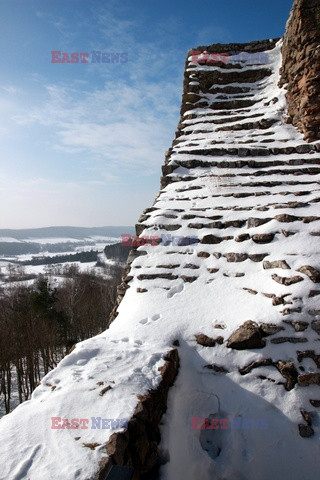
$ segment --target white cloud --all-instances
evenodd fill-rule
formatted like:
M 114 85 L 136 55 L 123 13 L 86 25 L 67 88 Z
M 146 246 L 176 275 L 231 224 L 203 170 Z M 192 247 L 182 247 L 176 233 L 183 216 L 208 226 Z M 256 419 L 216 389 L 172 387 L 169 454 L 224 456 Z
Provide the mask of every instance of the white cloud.
M 41 11 L 35 15 L 58 33 L 57 50 L 62 45 L 68 51 L 79 51 L 77 43 L 87 41 L 87 51 L 98 50 L 113 52 L 128 51 L 128 62 L 124 64 L 87 64 L 71 70 L 72 65 L 51 65 L 49 71 L 28 72 L 17 87 L 23 89 L 20 93 L 9 86 L 0 91 L 0 108 L 4 114 L 0 123 L 0 136 L 3 131 L 10 140 L 7 144 L 11 159 L 0 158 L 6 166 L 7 177 L 2 183 L 1 192 L 8 206 L 0 219 L 4 226 L 38 226 L 51 224 L 132 224 L 139 214 L 155 197 L 159 185 L 160 167 L 164 160 L 164 153 L 170 146 L 179 117 L 184 59 L 175 47 L 164 50 L 164 37 L 169 34 L 173 45 L 178 37 L 174 20 L 162 25 L 155 26 L 152 42 L 142 41 L 139 22 L 144 22 L 137 13 L 132 21 L 126 12 L 123 20 L 113 14 L 112 1 L 106 6 L 95 7 L 87 18 L 76 13 L 70 33 L 70 22 Z M 20 164 L 23 170 L 24 180 L 10 177 Z M 47 75 L 53 69 L 61 75 L 60 80 L 55 74 L 49 79 Z M 14 152 L 14 143 L 25 146 L 25 154 L 18 148 Z M 28 178 L 39 171 L 38 179 Z M 117 1 L 117 12 L 121 6 Z
M 128 86 L 122 80 L 121 84 L 114 82 L 108 84 L 102 89 L 83 94 L 73 88 L 57 85 L 49 85 L 45 87 L 47 92 L 46 99 L 43 104 L 34 107 L 15 117 L 16 122 L 22 126 L 36 124 L 49 127 L 52 140 L 52 149 L 69 154 L 79 153 L 90 157 L 94 163 L 97 159 L 103 159 L 113 170 L 113 175 L 130 168 L 140 168 L 145 172 L 154 173 L 163 160 L 163 155 L 168 146 L 178 119 L 177 114 L 176 90 L 171 83 L 163 83 L 159 85 L 151 84 Z

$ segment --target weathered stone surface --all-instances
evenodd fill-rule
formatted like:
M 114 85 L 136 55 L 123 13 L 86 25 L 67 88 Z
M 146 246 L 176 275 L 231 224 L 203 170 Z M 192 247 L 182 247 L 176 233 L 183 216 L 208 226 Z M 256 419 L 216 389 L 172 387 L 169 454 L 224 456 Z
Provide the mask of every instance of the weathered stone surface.
M 181 265 L 177 264 L 173 264 L 161 265 L 162 264 L 158 265 L 157 264 L 156 268 L 167 269 L 174 269 L 179 267 Z
M 213 328 L 221 329 L 225 329 L 226 328 L 225 325 L 221 324 L 217 323 L 219 324 L 215 324 L 214 323 Z
M 301 409 L 300 412 L 304 420 L 306 421 L 307 425 L 311 426 L 312 424 L 312 419 L 311 412 L 306 411 L 305 409 Z
M 275 218 L 278 222 L 287 223 L 293 222 L 299 220 L 299 217 L 293 216 L 294 215 L 284 214 L 279 214 L 281 215 L 276 215 Z
M 137 276 L 138 280 L 153 280 L 158 278 L 170 280 L 174 280 L 178 278 L 178 275 L 174 275 L 170 273 L 158 273 L 154 274 L 141 274 Z
M 318 319 L 311 322 L 311 327 L 319 336 L 320 334 L 320 319 Z
M 229 372 L 225 367 L 214 364 L 208 364 L 210 365 L 205 365 L 204 368 L 207 368 L 213 370 L 217 373 L 227 373 Z
M 162 416 L 165 412 L 167 408 L 167 398 L 169 389 L 173 384 L 179 368 L 179 358 L 177 349 L 172 349 L 164 358 L 166 363 L 159 369 L 162 379 L 157 389 L 151 391 L 145 395 L 139 396 L 139 402 L 132 417 L 129 421 L 128 428 L 123 431 L 112 434 L 105 446 L 108 456 L 100 462 L 100 468 L 93 480 L 104 480 L 110 470 L 112 465 L 124 465 L 133 467 L 137 478 L 142 474 L 149 472 L 154 468 L 158 461 L 157 445 L 160 440 L 159 424 Z
M 87 448 L 90 448 L 92 450 L 96 450 L 94 449 L 102 444 L 95 442 L 91 442 L 93 443 L 83 443 L 82 445 Z
M 310 290 L 309 294 L 309 298 L 310 298 L 320 295 L 320 290 Z
M 277 344 L 286 343 L 286 342 L 291 343 L 304 343 L 308 342 L 308 339 L 304 337 L 276 337 L 278 338 L 270 339 L 271 343 Z
M 280 331 L 284 330 L 284 327 L 278 325 L 265 323 L 262 323 L 258 326 L 260 326 L 262 336 L 269 336 L 277 333 Z
M 223 256 L 227 258 L 227 262 L 242 262 L 248 259 L 248 255 L 245 253 L 227 253 Z
M 306 141 L 320 140 L 320 74 L 318 66 L 320 57 L 319 44 L 320 6 L 319 1 L 309 0 L 295 0 L 287 26 L 282 49 L 283 60 L 281 72 L 281 78 L 280 85 L 287 84 L 288 122 L 299 128 L 304 134 Z
M 196 276 L 191 276 L 181 275 L 182 280 L 187 283 L 192 283 L 196 280 L 197 280 L 198 277 Z
M 220 244 L 223 239 L 214 235 L 210 234 L 208 235 L 206 235 L 202 238 L 200 243 L 205 244 Z
M 261 330 L 256 322 L 247 321 L 242 325 L 230 336 L 228 340 L 227 347 L 239 350 L 249 349 L 262 348 L 265 346 L 265 342 L 262 338 Z
M 280 277 L 279 275 L 275 274 L 273 274 L 272 277 L 273 280 L 280 284 L 287 286 L 303 281 L 303 279 L 301 276 L 285 277 Z
M 261 294 L 267 298 L 272 298 L 276 297 L 276 295 L 272 293 L 261 292 L 263 293 Z
M 246 241 L 250 239 L 251 238 L 249 234 L 242 234 L 238 235 L 235 239 L 235 241 L 240 242 Z
M 251 372 L 253 369 L 258 368 L 262 366 L 273 366 L 274 364 L 273 360 L 269 358 L 268 359 L 264 359 L 257 361 L 255 361 L 251 363 L 245 367 L 239 369 L 239 373 L 242 375 L 245 375 Z
M 293 313 L 301 313 L 302 309 L 301 307 L 298 307 L 294 308 L 286 308 L 279 313 L 282 313 L 282 315 L 289 315 Z
M 285 386 L 285 389 L 289 391 L 294 388 L 297 382 L 298 374 L 293 362 L 279 360 L 279 361 L 275 363 L 275 365 L 279 371 L 282 376 L 287 380 L 287 382 Z
M 300 267 L 297 271 L 306 275 L 315 283 L 320 283 L 320 271 L 319 271 L 313 267 L 308 265 L 307 265 Z
M 282 234 L 287 238 L 287 237 L 292 236 L 296 234 L 296 232 L 286 230 L 282 230 Z
M 220 72 L 216 70 L 207 72 L 205 71 L 199 72 L 198 76 L 200 89 L 204 92 L 209 90 L 210 87 L 215 84 L 218 85 L 226 85 L 239 82 L 239 72 L 227 72 L 222 76 Z M 241 74 L 241 83 L 250 83 L 255 82 L 264 78 L 272 73 L 270 69 L 266 68 L 262 68 L 256 71 L 250 70 L 244 70 Z M 219 48 L 224 47 L 224 45 L 220 45 Z
M 265 234 L 257 234 L 253 235 L 252 239 L 255 243 L 262 244 L 266 244 L 272 242 L 274 235 L 273 233 L 269 233 Z
M 287 304 L 286 303 L 285 299 L 282 295 L 282 297 L 278 297 L 274 296 L 273 298 L 272 296 L 272 305 L 276 306 L 281 305 Z
M 309 324 L 308 322 L 300 321 L 292 321 L 284 320 L 284 323 L 290 324 L 294 329 L 297 332 L 305 331 L 308 328 Z
M 222 336 L 218 336 L 215 340 L 219 345 L 222 345 L 224 342 L 224 338 Z
M 257 295 L 258 293 L 257 291 L 246 287 L 243 287 L 243 291 L 244 290 L 253 295 Z
M 250 254 L 248 255 L 249 259 L 255 262 L 259 262 L 263 260 L 268 254 L 267 253 L 263 253 L 261 254 Z
M 216 340 L 204 334 L 197 334 L 196 336 L 195 334 L 196 342 L 200 345 L 206 347 L 214 347 L 216 343 Z
M 201 258 L 206 258 L 210 257 L 210 254 L 208 252 L 200 251 L 202 252 L 198 252 L 197 256 Z
M 308 216 L 303 218 L 303 223 L 308 223 L 306 224 L 319 220 L 319 217 L 313 216 Z
M 215 273 L 219 271 L 219 269 L 217 268 L 207 268 L 207 271 L 210 273 Z
M 320 373 L 310 373 L 306 374 L 303 374 L 298 376 L 298 383 L 300 386 L 319 385 L 320 385 Z
M 247 227 L 250 228 L 257 227 L 266 223 L 267 223 L 273 219 L 271 218 L 256 218 L 252 217 L 248 219 L 247 223 Z
M 293 362 L 279 360 L 279 361 L 275 362 L 270 358 L 266 358 L 268 359 L 264 359 L 257 361 L 255 361 L 244 367 L 238 370 L 241 375 L 245 375 L 249 373 L 254 369 L 261 367 L 268 366 L 273 366 L 277 368 L 279 372 L 287 381 L 285 385 L 285 388 L 288 392 L 296 386 L 298 374 Z
M 143 256 L 147 255 L 147 252 L 142 250 L 138 250 L 134 248 L 133 247 L 130 251 L 127 262 L 127 265 L 130 266 L 133 261 L 137 258 L 141 256 Z
M 110 385 L 105 387 L 100 391 L 99 396 L 102 396 L 110 390 L 113 388 L 111 387 Z
M 301 361 L 305 358 L 311 358 L 315 363 L 318 368 L 320 368 L 320 355 L 317 354 L 313 351 L 315 350 L 308 350 L 306 351 L 297 351 L 297 358 L 299 362 L 303 362 Z
M 277 268 L 286 269 L 290 269 L 290 267 L 285 260 L 277 260 L 275 261 L 264 261 L 263 264 L 263 268 L 266 269 L 272 269 Z

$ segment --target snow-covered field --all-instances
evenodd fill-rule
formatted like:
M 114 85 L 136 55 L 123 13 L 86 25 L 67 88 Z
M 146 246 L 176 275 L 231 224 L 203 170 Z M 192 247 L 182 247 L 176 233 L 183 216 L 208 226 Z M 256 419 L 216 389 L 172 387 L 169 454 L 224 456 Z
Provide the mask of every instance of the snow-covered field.
M 4 286 L 8 284 L 7 280 L 9 274 L 10 268 L 19 268 L 20 265 L 25 275 L 31 275 L 48 274 L 51 265 L 44 263 L 40 265 L 24 265 L 24 263 L 34 259 L 40 259 L 46 257 L 57 257 L 67 255 L 72 255 L 81 252 L 95 251 L 99 254 L 98 257 L 105 265 L 114 263 L 113 261 L 106 258 L 103 253 L 105 246 L 120 242 L 122 238 L 114 237 L 93 236 L 83 239 L 80 243 L 79 239 L 61 238 L 35 238 L 23 240 L 40 244 L 44 246 L 48 244 L 65 244 L 70 248 L 70 242 L 74 242 L 75 246 L 72 250 L 53 252 L 44 249 L 41 253 L 31 254 L 11 255 L 0 255 L 0 270 L 3 276 L 0 280 L 0 285 Z M 103 274 L 102 269 L 96 266 L 96 262 L 88 262 L 72 261 L 68 262 L 61 260 L 61 265 L 64 269 L 71 265 L 76 265 L 80 272 L 96 271 L 96 273 Z M 26 280 L 21 283 L 32 284 L 34 280 Z M 22 282 L 13 280 L 10 284 L 18 284 Z M 61 281 L 61 277 L 55 277 L 56 282 Z M 57 264 L 52 264 L 51 268 L 57 267 Z

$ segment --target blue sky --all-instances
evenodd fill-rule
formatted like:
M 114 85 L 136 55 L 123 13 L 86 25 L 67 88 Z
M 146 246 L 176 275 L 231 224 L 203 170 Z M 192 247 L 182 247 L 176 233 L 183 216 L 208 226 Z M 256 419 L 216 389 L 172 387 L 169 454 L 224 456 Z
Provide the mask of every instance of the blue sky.
M 144 208 L 150 207 L 157 193 L 165 151 L 170 147 L 179 119 L 184 64 L 188 48 L 215 43 L 241 42 L 282 36 L 293 0 L 67 0 L 0 0 L 0 228 L 21 228 L 57 225 L 92 226 L 115 225 L 133 225 Z M 88 63 L 52 63 L 51 51 L 89 53 Z M 123 63 L 91 63 L 92 51 L 128 54 L 128 61 Z

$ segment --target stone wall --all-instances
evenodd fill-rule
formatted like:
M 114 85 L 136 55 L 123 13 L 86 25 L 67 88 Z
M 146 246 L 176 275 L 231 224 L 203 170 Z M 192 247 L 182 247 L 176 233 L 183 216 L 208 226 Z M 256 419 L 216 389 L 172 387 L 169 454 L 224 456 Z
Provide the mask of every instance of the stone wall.
M 287 84 L 288 117 L 287 121 L 297 127 L 304 135 L 305 140 L 310 142 L 320 139 L 320 0 L 295 0 L 287 24 L 282 51 L 283 57 L 283 63 L 281 71 L 281 77 L 280 86 Z
M 272 139 L 268 141 L 268 148 L 263 141 L 264 131 L 270 129 L 277 119 L 265 117 L 261 119 L 249 114 L 246 123 L 232 111 L 253 106 L 250 83 L 270 77 L 272 73 L 270 66 L 264 64 L 259 68 L 234 71 L 233 65 L 215 63 L 224 71 L 196 71 L 196 65 L 191 66 L 186 60 L 180 122 L 173 142 L 166 155 L 162 169 L 161 190 L 173 182 L 196 180 L 192 172 L 193 168 L 210 166 L 217 169 L 246 167 L 257 170 L 256 175 L 263 173 L 264 181 L 245 183 L 246 187 L 266 187 L 267 191 L 279 183 L 266 178 L 269 172 L 261 172 L 266 167 L 273 167 L 272 175 L 283 173 L 287 168 L 287 174 L 294 175 L 304 173 L 317 174 L 319 161 L 314 154 L 303 160 L 289 158 L 287 162 L 276 155 L 283 155 L 315 153 L 320 148 L 316 145 L 285 145 L 281 148 L 272 146 Z M 305 134 L 306 141 L 319 139 L 320 111 L 320 77 L 319 70 L 320 49 L 316 48 L 319 41 L 320 0 L 296 0 L 287 27 L 283 48 L 283 62 L 281 84 L 288 84 L 288 120 Z M 101 466 L 95 480 L 105 480 L 112 465 L 131 466 L 135 472 L 134 479 L 152 479 L 152 472 L 158 463 L 157 445 L 160 439 L 159 422 L 166 409 L 168 392 L 177 374 L 179 366 L 178 352 L 175 348 L 166 356 L 166 363 L 161 373 L 163 378 L 158 388 L 141 398 L 126 430 L 112 435 L 105 447 L 109 456 Z M 197 119 L 196 109 L 210 107 L 213 114 L 216 108 L 203 97 L 209 93 L 218 93 L 229 96 L 234 94 L 234 99 L 220 98 L 217 107 L 231 113 L 226 117 L 242 123 L 225 126 L 222 118 L 207 117 L 219 132 L 227 131 L 236 136 L 238 132 L 251 130 L 256 132 L 249 146 L 241 148 L 230 145 L 215 147 L 216 140 L 212 140 L 213 148 L 192 150 L 193 154 L 205 157 L 206 161 L 190 160 L 171 162 L 169 158 L 181 141 L 186 142 L 186 152 L 193 144 L 187 142 L 185 120 Z M 252 348 L 262 348 L 266 345 L 263 337 L 279 332 L 268 325 L 247 322 L 229 338 L 228 347 L 233 349 Z M 298 383 L 302 385 L 318 382 L 318 377 L 314 378 L 298 375 L 296 368 L 287 359 L 274 361 L 268 358 L 241 368 L 240 375 L 245 375 L 253 369 L 266 365 L 275 367 L 285 379 L 284 388 L 289 391 Z M 278 38 L 243 44 L 219 44 L 196 47 L 195 51 L 222 52 L 241 51 L 251 53 L 268 51 L 275 48 Z M 136 257 L 147 254 L 136 247 L 131 250 L 121 284 L 118 288 L 117 303 L 110 317 L 110 323 L 116 318 L 118 307 L 133 277 L 130 265 Z M 227 262 L 241 262 L 247 259 L 261 265 L 263 269 L 287 268 L 286 263 L 277 264 L 266 261 L 262 264 L 266 252 L 254 255 L 226 253 Z M 154 205 L 143 212 L 136 227 L 137 236 L 153 224 L 143 225 L 147 221 L 153 218 L 153 212 L 158 209 Z M 313 432 L 310 419 L 304 409 L 302 415 L 307 425 L 299 424 L 300 436 L 311 436 Z M 284 223 L 300 220 L 305 224 L 316 217 L 296 217 L 288 215 L 277 215 L 274 220 Z M 253 235 L 252 240 L 257 244 L 271 243 L 274 237 L 272 233 Z M 304 279 L 294 276 L 289 278 L 272 275 L 273 281 L 287 285 Z M 268 195 L 264 192 L 249 193 L 245 191 L 222 195 L 237 198 Z M 213 228 L 242 227 L 247 221 L 235 222 L 215 222 Z M 272 220 L 250 217 L 247 224 L 248 228 L 257 227 Z M 208 235 L 201 243 L 219 243 L 233 238 Z M 190 176 L 169 176 L 180 166 L 190 169 Z M 309 205 L 293 201 L 273 208 L 301 208 Z M 211 341 L 206 347 L 210 348 L 220 340 L 200 335 L 196 343 Z M 282 297 L 271 294 L 273 306 L 289 303 Z M 283 336 L 270 343 L 279 343 L 300 341 L 290 336 Z M 249 234 L 243 234 L 234 238 L 236 242 L 251 240 Z M 301 322 L 293 325 L 287 320 L 290 325 L 299 331 L 308 327 Z M 285 192 L 280 195 L 308 195 L 304 190 L 293 192 Z M 258 211 L 268 211 L 273 204 L 267 203 L 265 207 L 256 207 Z M 301 359 L 311 355 L 315 355 L 313 351 L 300 352 Z M 282 230 L 283 236 L 295 235 L 290 231 Z M 244 288 L 251 295 L 258 295 L 257 291 Z M 248 99 L 238 98 L 239 94 L 248 94 Z M 148 291 L 143 288 L 136 288 L 139 294 Z M 303 172 L 301 165 L 308 163 L 307 169 Z M 299 183 L 295 177 L 290 184 L 295 185 Z M 195 227 L 201 229 L 205 225 L 197 223 Z M 292 169 L 293 165 L 299 165 L 297 172 Z M 290 313 L 290 309 L 284 309 L 283 315 Z M 251 345 L 252 338 L 259 343 Z M 243 211 L 251 209 L 244 206 Z M 229 155 L 237 158 L 230 160 Z M 187 58 L 192 54 L 189 50 Z
M 152 478 L 153 472 L 156 471 L 159 465 L 158 450 L 158 444 L 160 440 L 160 432 L 159 427 L 160 421 L 167 408 L 167 400 L 169 389 L 173 384 L 179 369 L 179 357 L 177 349 L 173 348 L 164 358 L 165 362 L 160 371 L 162 379 L 157 389 L 149 391 L 149 393 L 138 398 L 139 401 L 134 413 L 129 422 L 127 430 L 112 434 L 109 440 L 105 446 L 108 456 L 105 461 L 101 463 L 99 471 L 95 477 L 95 480 L 106 480 L 112 465 L 128 466 L 134 469 L 134 480 L 148 480 Z

